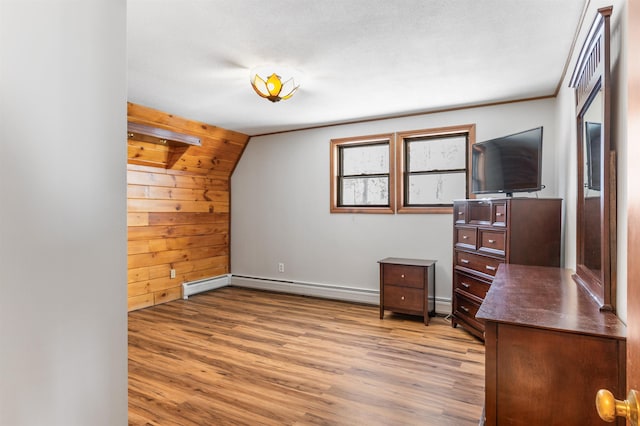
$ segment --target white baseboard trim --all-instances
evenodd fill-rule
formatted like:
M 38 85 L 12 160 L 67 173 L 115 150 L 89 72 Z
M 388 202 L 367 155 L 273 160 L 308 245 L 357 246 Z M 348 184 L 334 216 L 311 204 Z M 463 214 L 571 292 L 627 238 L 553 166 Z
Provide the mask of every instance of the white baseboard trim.
M 379 305 L 379 290 L 370 290 L 338 286 L 316 283 L 279 280 L 267 278 L 236 275 L 231 275 L 230 285 L 240 287 L 293 294 L 360 303 L 375 305 Z M 451 299 L 436 298 L 436 313 L 446 315 L 451 314 Z
M 182 283 L 183 289 L 183 299 L 188 299 L 189 296 L 206 291 L 223 287 L 229 285 L 231 278 L 231 274 L 228 274 L 220 276 L 196 281 L 189 282 Z
M 444 315 L 450 315 L 452 312 L 452 306 L 451 299 L 439 298 L 437 296 L 436 300 L 435 309 L 437 314 Z

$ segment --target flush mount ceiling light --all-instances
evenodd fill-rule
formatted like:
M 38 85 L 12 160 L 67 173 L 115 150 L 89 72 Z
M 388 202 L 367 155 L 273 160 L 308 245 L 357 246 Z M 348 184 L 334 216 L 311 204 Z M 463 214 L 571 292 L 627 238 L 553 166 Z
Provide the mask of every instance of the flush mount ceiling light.
M 250 75 L 250 81 L 253 88 L 258 95 L 275 103 L 281 100 L 291 98 L 298 88 L 300 84 L 300 74 L 294 70 L 282 67 L 264 66 L 252 69 Z

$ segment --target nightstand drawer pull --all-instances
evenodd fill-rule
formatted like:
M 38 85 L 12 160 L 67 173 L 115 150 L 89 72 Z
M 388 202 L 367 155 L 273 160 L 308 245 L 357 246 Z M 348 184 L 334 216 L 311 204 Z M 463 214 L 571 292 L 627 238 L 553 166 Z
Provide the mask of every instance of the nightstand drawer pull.
M 496 216 L 498 216 L 499 217 L 503 215 L 502 213 L 498 212 L 497 211 Z
M 461 237 L 465 240 L 469 238 L 467 235 L 463 235 L 465 236 Z
M 461 285 L 466 288 L 470 288 L 470 284 L 464 283 L 466 282 L 461 282 Z
M 460 309 L 466 312 L 467 313 L 469 313 L 469 309 L 467 308 L 463 305 L 462 306 L 461 304 Z
M 470 263 L 470 261 L 466 259 L 460 259 L 461 263 L 468 264 Z
M 405 300 L 405 297 L 403 296 L 401 296 L 401 300 Z
M 493 244 L 497 241 L 496 240 L 490 239 L 489 238 L 488 243 Z
M 458 212 L 458 215 L 462 215 L 464 213 L 462 212 Z
M 486 269 L 492 271 L 496 271 L 496 267 L 491 266 L 487 265 L 486 264 Z
M 401 278 L 405 279 L 403 278 L 405 278 L 405 274 L 401 274 Z

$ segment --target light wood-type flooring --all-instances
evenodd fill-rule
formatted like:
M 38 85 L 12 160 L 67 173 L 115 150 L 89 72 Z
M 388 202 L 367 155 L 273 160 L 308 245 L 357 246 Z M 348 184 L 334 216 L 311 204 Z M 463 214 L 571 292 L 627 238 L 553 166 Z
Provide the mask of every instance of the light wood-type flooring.
M 443 317 L 432 318 L 429 326 L 424 325 L 421 318 L 386 313 L 384 320 L 379 320 L 379 307 L 229 287 L 129 313 L 129 425 L 477 425 L 482 411 L 484 395 L 484 346 L 460 328 L 453 329 Z

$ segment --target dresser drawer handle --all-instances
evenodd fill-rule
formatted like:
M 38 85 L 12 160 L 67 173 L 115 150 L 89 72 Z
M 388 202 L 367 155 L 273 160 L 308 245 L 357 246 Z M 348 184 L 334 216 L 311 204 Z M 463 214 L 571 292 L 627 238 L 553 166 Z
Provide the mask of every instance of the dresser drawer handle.
M 456 214 L 460 215 L 463 215 L 463 212 L 459 212 Z
M 405 278 L 405 274 L 401 274 L 401 278 L 405 279 L 403 278 Z
M 496 271 L 496 267 L 491 266 L 487 265 L 486 264 L 486 269 L 493 271 Z
M 493 244 L 497 241 L 496 240 L 490 239 L 489 238 L 488 243 Z
M 497 212 L 496 215 L 498 217 L 502 216 L 503 214 L 504 213 Z
M 461 259 L 461 261 L 460 259 L 461 263 L 468 264 L 470 263 L 470 261 L 466 259 Z
M 403 300 L 404 302 L 405 298 L 404 296 L 403 296 L 401 296 L 401 300 Z
M 465 236 L 461 237 L 465 240 L 469 238 L 467 235 L 463 235 Z
M 466 288 L 470 288 L 470 285 L 464 282 L 461 282 L 461 285 Z
M 461 304 L 460 309 L 467 313 L 469 313 L 469 309 L 467 308 L 463 305 L 462 306 Z

